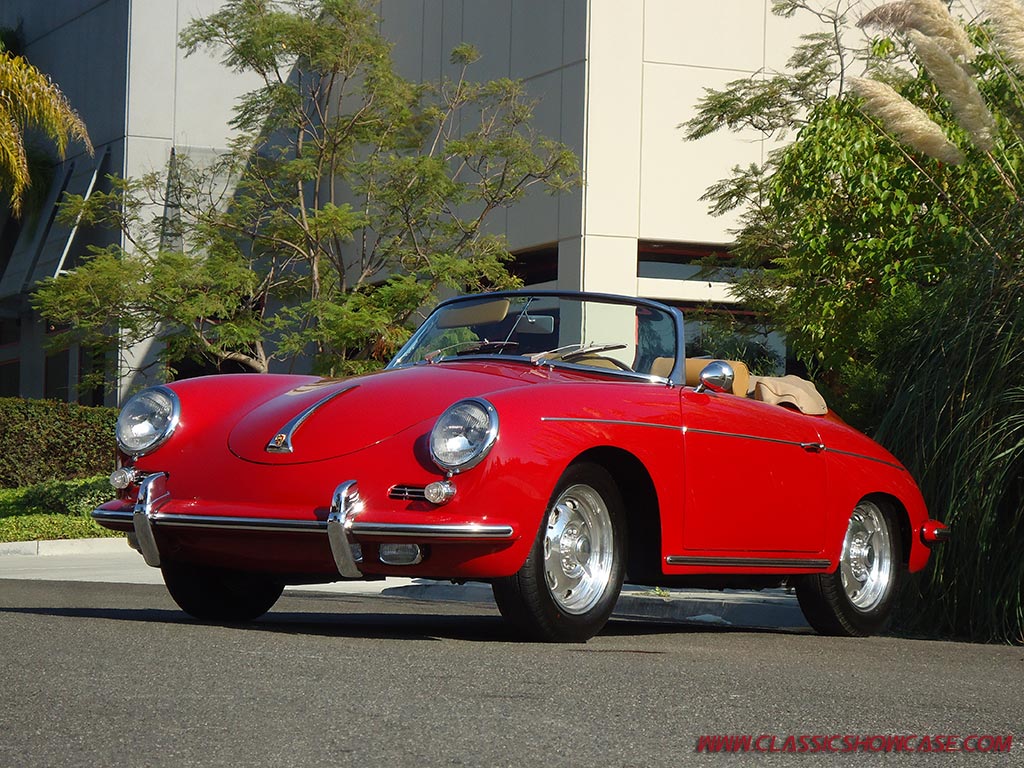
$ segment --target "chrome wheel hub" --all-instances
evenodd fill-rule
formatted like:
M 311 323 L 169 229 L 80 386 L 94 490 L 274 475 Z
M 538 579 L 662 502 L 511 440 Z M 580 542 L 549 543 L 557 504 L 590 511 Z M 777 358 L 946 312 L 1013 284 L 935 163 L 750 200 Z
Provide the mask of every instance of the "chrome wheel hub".
M 894 559 L 892 539 L 887 519 L 878 506 L 871 502 L 865 501 L 857 505 L 851 517 L 843 544 L 840 566 L 842 586 L 853 607 L 863 612 L 869 612 L 878 606 L 888 594 L 893 575 Z
M 563 611 L 572 614 L 583 614 L 595 606 L 605 592 L 610 579 L 613 556 L 613 529 L 608 509 L 599 493 L 589 485 L 573 485 L 564 491 L 556 501 L 548 517 L 543 546 L 545 580 L 552 598 Z

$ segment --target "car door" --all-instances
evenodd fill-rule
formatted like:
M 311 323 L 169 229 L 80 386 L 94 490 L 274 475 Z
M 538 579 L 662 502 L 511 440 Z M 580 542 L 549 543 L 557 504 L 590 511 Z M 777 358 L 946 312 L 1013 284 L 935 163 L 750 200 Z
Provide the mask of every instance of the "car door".
M 703 392 L 684 387 L 681 396 L 681 414 L 684 433 L 684 456 L 685 492 L 683 534 L 685 551 L 738 552 L 817 553 L 824 549 L 826 477 L 826 460 L 813 417 L 734 395 Z

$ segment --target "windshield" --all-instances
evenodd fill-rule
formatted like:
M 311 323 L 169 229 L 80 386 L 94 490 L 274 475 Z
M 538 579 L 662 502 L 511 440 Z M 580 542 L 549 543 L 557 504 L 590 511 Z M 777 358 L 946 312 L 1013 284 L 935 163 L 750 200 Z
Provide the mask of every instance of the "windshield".
M 571 364 L 667 378 L 673 369 L 678 347 L 677 324 L 671 313 L 658 305 L 580 295 L 516 294 L 489 295 L 442 304 L 398 353 L 389 367 L 421 362 L 434 363 L 467 357 L 492 356 L 525 360 L 540 364 Z

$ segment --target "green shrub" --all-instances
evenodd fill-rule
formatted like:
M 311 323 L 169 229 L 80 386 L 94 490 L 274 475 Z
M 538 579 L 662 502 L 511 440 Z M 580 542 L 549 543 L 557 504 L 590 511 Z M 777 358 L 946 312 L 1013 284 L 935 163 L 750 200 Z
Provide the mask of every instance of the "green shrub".
M 47 515 L 86 516 L 100 504 L 114 497 L 114 492 L 105 476 L 96 476 L 89 478 L 74 480 L 51 480 L 24 488 L 16 489 L 7 489 L 0 491 L 0 518 L 41 514 Z
M 90 518 L 78 516 L 32 514 L 0 518 L 0 543 L 9 542 L 66 539 L 71 539 L 124 536 L 124 534 L 112 531 L 102 527 Z
M 0 488 L 15 488 L 34 485 L 49 480 L 83 478 L 111 472 L 115 462 L 114 425 L 118 411 L 112 408 L 90 407 L 48 400 L 30 400 L 0 397 Z

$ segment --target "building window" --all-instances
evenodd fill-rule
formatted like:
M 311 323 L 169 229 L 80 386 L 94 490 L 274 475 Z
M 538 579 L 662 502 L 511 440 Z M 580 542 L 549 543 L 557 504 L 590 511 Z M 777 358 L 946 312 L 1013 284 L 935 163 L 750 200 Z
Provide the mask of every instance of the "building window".
M 47 356 L 45 360 L 44 383 L 44 398 L 67 401 L 69 396 L 68 383 L 70 367 L 70 357 L 69 350 L 65 349 Z
M 0 318 L 0 347 L 17 345 L 20 340 L 20 320 L 17 318 Z
M 10 360 L 12 361 L 0 362 L 0 397 L 18 397 L 20 393 L 20 364 L 18 360 Z
M 79 351 L 78 394 L 78 402 L 83 405 L 96 406 L 104 406 L 104 392 L 106 360 L 106 356 L 103 350 L 90 350 L 82 346 Z
M 558 275 L 558 249 L 556 245 L 514 254 L 513 259 L 508 265 L 509 272 L 522 280 L 524 284 L 528 286 L 557 281 Z
M 728 280 L 735 269 L 732 265 L 732 257 L 725 247 L 717 245 L 641 241 L 638 246 L 637 276 L 641 278 L 656 278 L 686 280 L 715 281 Z

